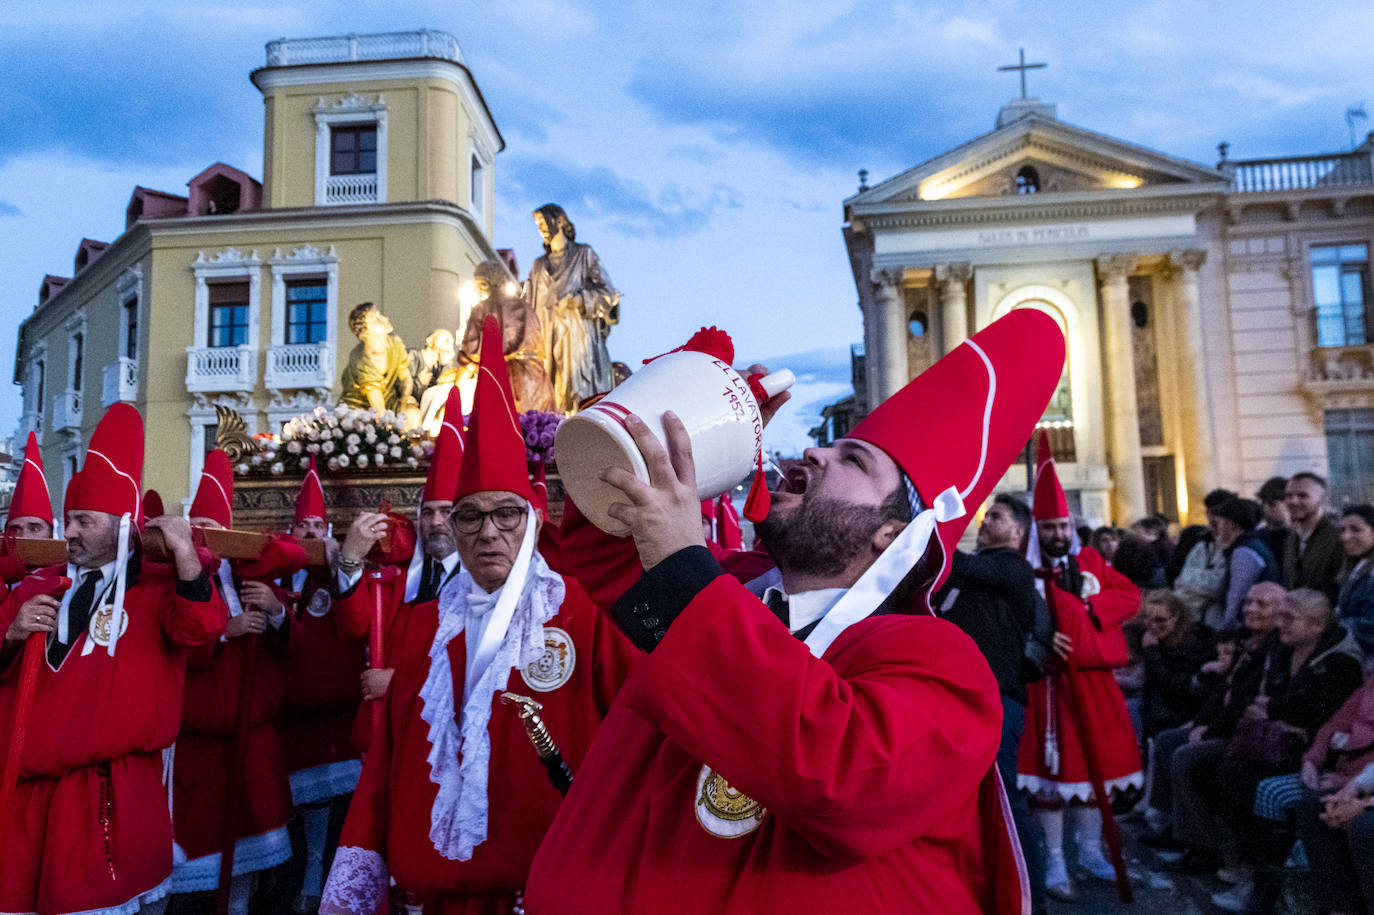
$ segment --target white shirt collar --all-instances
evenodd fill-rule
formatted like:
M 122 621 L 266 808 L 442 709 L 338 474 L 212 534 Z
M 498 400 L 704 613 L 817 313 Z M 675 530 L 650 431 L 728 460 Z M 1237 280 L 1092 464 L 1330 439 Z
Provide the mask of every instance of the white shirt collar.
M 848 589 L 841 588 L 818 589 L 789 595 L 780 587 L 770 587 L 768 591 L 775 591 L 788 601 L 788 625 L 790 630 L 796 632 L 822 618 Z M 767 591 L 763 600 L 767 601 Z

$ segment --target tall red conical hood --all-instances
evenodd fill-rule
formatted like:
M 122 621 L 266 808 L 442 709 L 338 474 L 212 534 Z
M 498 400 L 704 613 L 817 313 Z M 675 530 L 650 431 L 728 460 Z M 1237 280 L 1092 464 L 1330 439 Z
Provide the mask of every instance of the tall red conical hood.
M 116 515 L 129 514 L 136 526 L 141 519 L 141 478 L 144 454 L 144 431 L 142 418 L 134 407 L 126 403 L 117 403 L 109 407 L 93 432 L 82 468 L 69 482 L 64 501 L 64 509 L 98 511 Z
M 1042 430 L 1037 434 L 1036 445 L 1035 472 L 1032 512 L 1033 518 L 1038 521 L 1069 517 L 1071 513 L 1065 493 L 1057 474 L 1057 468 L 1046 431 Z
M 36 517 L 52 526 L 53 520 L 51 497 L 44 473 L 41 453 L 35 432 L 30 431 L 24 453 L 24 461 L 17 480 L 7 517 L 7 523 L 22 517 Z
M 544 461 L 540 460 L 536 465 L 532 480 L 532 488 L 535 498 L 531 501 L 537 512 L 546 520 L 548 519 L 549 501 L 546 466 Z
M 309 465 L 299 491 L 293 524 L 298 524 L 310 517 L 317 517 L 324 521 L 327 517 L 321 481 L 317 469 L 313 453 L 309 459 Z
M 494 316 L 487 316 L 483 326 L 479 369 L 462 466 L 454 502 L 477 491 L 504 491 L 514 493 L 533 503 L 535 498 L 527 472 L 525 443 L 520 428 L 509 376 L 504 357 L 500 326 Z
M 188 512 L 188 518 L 208 518 L 227 528 L 232 528 L 233 476 L 232 466 L 225 452 L 218 448 L 207 453 L 195 496 Z
M 144 522 L 153 518 L 160 517 L 166 513 L 160 494 L 157 490 L 151 488 L 144 492 L 142 509 Z
M 934 591 L 948 574 L 948 559 L 974 513 L 1021 452 L 1054 391 L 1064 367 L 1065 341 L 1055 321 L 1038 309 L 1017 309 L 980 331 L 875 408 L 849 434 L 884 450 L 904 470 L 926 508 L 937 507 L 937 533 L 944 552 L 942 566 L 929 590 Z M 964 510 L 953 512 L 946 491 L 957 494 Z
M 463 418 L 461 399 L 458 386 L 454 385 L 450 390 L 446 401 L 443 421 L 436 440 L 421 501 L 456 501 L 454 494 L 457 488 L 464 452 Z

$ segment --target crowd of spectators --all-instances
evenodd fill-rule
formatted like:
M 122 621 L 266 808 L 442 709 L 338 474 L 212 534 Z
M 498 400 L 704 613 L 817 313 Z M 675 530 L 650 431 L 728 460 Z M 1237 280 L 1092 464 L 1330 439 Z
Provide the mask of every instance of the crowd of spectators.
M 1078 537 L 1141 590 L 1138 613 L 1123 626 L 1130 660 L 1115 671 L 1146 763 L 1144 792 L 1115 797 L 1117 810 L 1142 820 L 1144 839 L 1179 873 L 1212 874 L 1232 887 L 1211 900 L 1224 911 L 1270 912 L 1284 890 L 1284 876 L 1305 863 L 1320 912 L 1374 912 L 1374 677 L 1365 678 L 1374 667 L 1374 505 L 1356 505 L 1332 512 L 1324 479 L 1306 472 L 1267 481 L 1253 499 L 1222 489 L 1205 497 L 1207 524 L 1174 530 L 1163 516 L 1140 519 L 1126 528 L 1079 528 Z M 1026 853 L 1037 910 L 1048 891 L 1056 899 L 1074 898 L 1068 884 L 1045 886 L 1045 841 L 1016 786 L 1015 747 L 1025 715 L 1026 684 L 1052 670 L 1063 649 L 1030 567 L 1021 557 L 1036 528 L 1024 503 L 1000 495 L 987 514 L 975 554 L 956 557 L 949 585 L 935 606 L 983 647 L 1002 687 L 1008 722 L 1001 763 Z M 1103 868 L 1086 868 L 1087 875 L 1109 879 Z

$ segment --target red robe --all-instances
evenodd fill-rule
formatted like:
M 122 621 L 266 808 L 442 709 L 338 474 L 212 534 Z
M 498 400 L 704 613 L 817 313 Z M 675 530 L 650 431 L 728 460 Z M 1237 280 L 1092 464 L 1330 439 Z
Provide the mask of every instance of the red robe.
M 163 750 L 173 744 L 181 724 L 187 650 L 214 642 L 223 631 L 227 611 L 217 593 L 204 602 L 177 596 L 175 573 L 170 567 L 145 561 L 140 576 L 124 595 L 128 624 L 112 659 L 101 645 L 82 657 L 88 633 L 79 634 L 58 671 L 44 662 L 40 668 L 11 822 L 3 823 L 5 859 L 0 868 L 0 912 L 76 912 L 122 905 L 162 885 L 172 870 L 172 829 L 163 774 Z M 12 734 L 18 665 L 13 663 L 0 674 L 0 734 Z M 53 567 L 48 574 L 64 575 L 66 567 Z M 18 607 L 4 611 L 10 619 Z
M 1046 678 L 1029 684 L 1026 722 L 1018 757 L 1019 784 L 1030 791 L 1050 791 L 1065 799 L 1087 800 L 1093 795 L 1085 749 L 1092 751 L 1105 787 L 1109 790 L 1142 785 L 1142 768 L 1135 735 L 1123 696 L 1111 670 L 1129 663 L 1128 651 L 1120 625 L 1139 610 L 1140 591 L 1092 548 L 1083 548 L 1074 558 L 1084 578 L 1079 598 L 1055 581 L 1046 584 L 1046 596 L 1055 618 L 1056 630 L 1067 634 L 1074 644 L 1069 658 Z M 1091 746 L 1085 748 L 1083 733 L 1091 735 Z
M 429 601 L 398 615 L 389 632 L 388 661 L 396 670 L 384 701 L 384 724 L 368 753 L 341 838 L 332 876 L 360 850 L 376 852 L 384 859 L 398 887 L 425 902 L 425 912 L 508 913 L 525 881 L 532 858 L 562 798 L 539 761 L 515 709 L 494 698 L 490 721 L 488 837 L 466 862 L 441 857 L 429 839 L 431 812 L 439 787 L 430 779 L 428 725 L 421 717 L 422 703 L 419 693 L 429 673 L 429 653 L 437 627 L 437 601 Z M 567 763 L 577 772 L 594 733 L 638 652 L 594 606 L 576 583 L 565 577 L 566 595 L 558 612 L 543 626 L 560 628 L 572 640 L 576 658 L 568 681 L 547 693 L 532 690 L 521 671 L 512 671 L 506 688 L 536 699 L 544 706 L 540 713 Z M 466 643 L 461 634 L 447 644 L 452 671 L 466 670 Z M 454 683 L 456 706 L 462 707 L 462 681 Z
M 973 642 L 954 625 L 928 616 L 878 615 L 849 626 L 818 660 L 758 599 L 729 575 L 721 575 L 696 595 L 623 687 L 535 859 L 524 903 L 530 915 L 615 912 L 667 913 L 824 911 L 973 913 L 1022 911 L 1026 898 L 993 765 L 1000 736 L 1001 708 L 996 682 Z M 602 604 L 633 574 L 632 548 L 603 539 L 599 550 L 583 550 L 580 568 L 608 585 L 593 592 Z M 565 550 L 590 543 L 565 528 Z
M 246 674 L 251 639 L 258 639 L 241 784 L 234 831 L 239 844 L 233 871 L 238 874 L 279 863 L 283 843 L 290 849 L 284 832 L 271 847 L 258 849 L 263 858 L 257 860 L 245 841 L 285 828 L 292 811 L 285 759 L 277 726 L 284 692 L 286 633 L 270 629 L 262 635 L 237 637 L 205 647 L 191 654 L 187 667 L 185 708 L 174 763 L 174 831 L 177 842 L 192 860 L 221 851 L 230 775 L 235 753 L 235 734 L 240 686 Z M 176 892 L 212 889 L 218 884 L 218 864 L 185 886 L 180 875 L 174 881 Z M 214 884 L 203 885 L 212 869 Z
M 328 603 L 329 583 L 308 575 L 290 614 L 290 632 L 281 733 L 291 780 L 293 800 L 296 804 L 311 803 L 350 792 L 356 782 L 359 753 L 350 736 L 361 701 L 360 675 L 366 666 L 363 638 L 346 636 L 338 615 Z M 322 606 L 327 608 L 323 614 L 315 615 Z

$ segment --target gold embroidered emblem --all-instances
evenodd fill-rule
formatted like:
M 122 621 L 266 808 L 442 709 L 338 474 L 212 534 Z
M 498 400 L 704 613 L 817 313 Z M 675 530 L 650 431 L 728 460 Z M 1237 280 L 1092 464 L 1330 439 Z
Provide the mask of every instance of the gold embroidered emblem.
M 106 647 L 110 644 L 114 606 L 110 604 L 99 608 L 92 614 L 88 626 L 88 636 L 97 646 Z M 129 622 L 129 616 L 127 608 L 122 615 L 119 635 L 121 639 L 127 631 Z
M 1099 579 L 1093 574 L 1087 571 L 1082 571 L 1082 586 L 1080 592 L 1080 596 L 1085 600 L 1100 593 L 1102 589 Z
M 530 689 L 540 692 L 549 692 L 567 683 L 572 676 L 576 660 L 575 645 L 567 632 L 557 627 L 545 626 L 544 631 L 544 651 L 538 659 L 526 665 L 520 673 Z
M 758 802 L 729 785 L 723 776 L 712 771 L 709 766 L 703 766 L 698 779 L 695 806 L 696 816 L 700 824 L 708 833 L 723 838 L 737 838 L 756 830 L 761 824 L 766 811 Z

